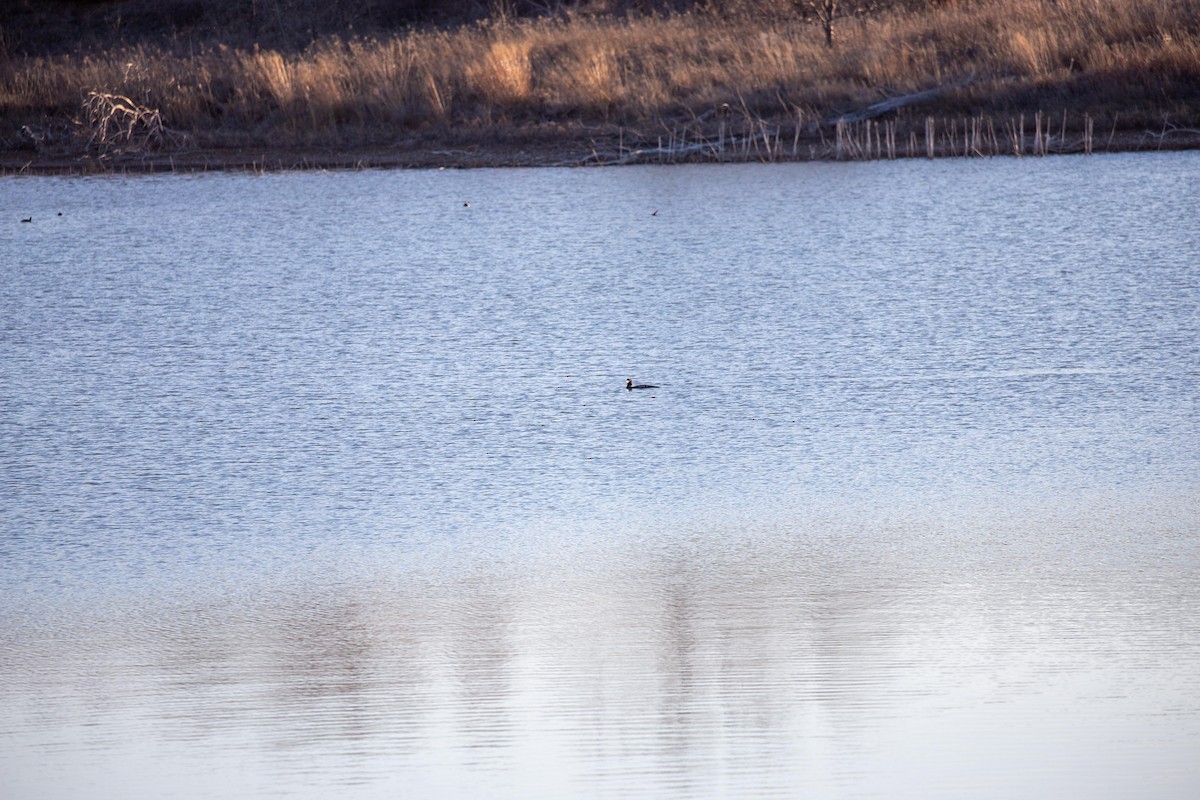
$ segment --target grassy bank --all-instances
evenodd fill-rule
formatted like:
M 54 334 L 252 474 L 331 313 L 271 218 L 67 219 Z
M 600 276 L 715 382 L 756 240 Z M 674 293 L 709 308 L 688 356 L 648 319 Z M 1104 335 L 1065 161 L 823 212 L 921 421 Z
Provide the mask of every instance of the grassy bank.
M 318 35 L 297 47 L 230 46 L 218 34 L 107 44 L 29 53 L 14 45 L 16 33 L 5 29 L 0 60 L 0 146 L 7 168 L 219 162 L 223 156 L 258 163 L 340 163 L 346 159 L 382 163 L 487 163 L 489 150 L 497 163 L 585 163 L 642 160 L 906 157 L 1196 146 L 1200 132 L 1200 0 L 983 0 L 886 7 L 837 19 L 834 46 L 828 47 L 819 19 L 748 1 L 678 13 L 617 16 L 570 9 L 545 18 L 489 20 L 452 28 Z

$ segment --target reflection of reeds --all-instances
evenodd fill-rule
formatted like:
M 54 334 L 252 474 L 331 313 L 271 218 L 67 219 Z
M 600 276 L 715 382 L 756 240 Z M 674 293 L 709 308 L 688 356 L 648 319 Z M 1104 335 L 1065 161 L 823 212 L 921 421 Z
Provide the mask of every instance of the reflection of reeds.
M 161 113 L 164 124 L 196 134 L 201 143 L 320 143 L 334 145 L 393 142 L 401 129 L 472 131 L 480 140 L 525 126 L 620 126 L 624 153 L 665 139 L 660 151 L 693 158 L 877 157 L 1014 154 L 1095 150 L 1094 126 L 1162 129 L 1164 116 L 1179 125 L 1196 127 L 1200 117 L 1194 94 L 1200 82 L 1200 5 L 1193 0 L 1057 0 L 983 0 L 932 5 L 922 13 L 899 12 L 843 21 L 836 49 L 826 48 L 818 30 L 801 19 L 722 18 L 702 13 L 617 20 L 583 16 L 407 34 L 385 39 L 326 40 L 299 53 L 212 47 L 184 54 L 147 46 L 51 57 L 0 57 L 0 141 L 13 141 L 18 128 L 39 120 L 78 118 L 81 100 L 91 92 L 118 94 Z M 882 93 L 905 94 L 956 81 L 969 73 L 975 79 L 927 104 L 882 120 L 851 123 L 820 131 L 814 121 L 875 103 Z

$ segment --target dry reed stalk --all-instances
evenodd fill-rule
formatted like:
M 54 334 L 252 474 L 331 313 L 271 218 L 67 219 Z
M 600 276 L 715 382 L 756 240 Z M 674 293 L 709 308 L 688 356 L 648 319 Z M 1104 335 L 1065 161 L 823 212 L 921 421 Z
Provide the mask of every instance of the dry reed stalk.
M 466 65 L 464 77 L 467 85 L 494 104 L 502 106 L 509 106 L 528 102 L 532 88 L 532 70 L 530 60 L 531 41 L 505 38 L 491 42 L 476 60 Z

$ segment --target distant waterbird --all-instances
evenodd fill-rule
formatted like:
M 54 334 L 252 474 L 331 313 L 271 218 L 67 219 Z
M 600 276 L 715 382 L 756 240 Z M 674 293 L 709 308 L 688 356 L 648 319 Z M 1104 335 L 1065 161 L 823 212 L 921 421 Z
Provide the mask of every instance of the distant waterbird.
M 627 378 L 626 387 L 627 390 L 642 389 L 655 389 L 660 387 L 656 385 L 644 384 L 635 384 L 631 378 Z
M 31 223 L 32 221 L 32 216 L 31 216 L 27 218 L 22 218 L 20 221 L 23 223 Z

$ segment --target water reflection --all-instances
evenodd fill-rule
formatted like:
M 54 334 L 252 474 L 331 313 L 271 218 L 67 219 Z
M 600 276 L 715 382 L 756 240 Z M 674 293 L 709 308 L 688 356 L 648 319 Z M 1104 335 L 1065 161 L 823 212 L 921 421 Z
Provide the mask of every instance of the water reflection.
M 255 597 L 183 592 L 149 607 L 95 609 L 44 638 L 35 619 L 8 620 L 12 636 L 3 662 L 7 741 L 16 784 L 58 786 L 66 797 L 95 779 L 110 796 L 150 796 L 170 780 L 191 780 L 195 758 L 242 759 L 263 784 L 289 796 L 318 796 L 328 791 L 373 798 L 405 786 L 416 796 L 463 794 L 494 796 L 868 796 L 889 786 L 908 796 L 1006 796 L 1035 787 L 1084 788 L 1093 797 L 1127 796 L 1087 770 L 1120 751 L 1142 771 L 1167 770 L 1160 797 L 1181 796 L 1200 776 L 1180 749 L 1200 735 L 1200 609 L 1189 585 L 1200 573 L 1189 509 L 1160 507 L 1152 520 L 1132 523 L 1101 511 L 1051 509 L 1002 520 L 947 514 L 921 519 L 893 515 L 846 526 L 811 519 L 798 527 L 745 522 L 736 530 L 698 523 L 688 530 L 577 542 L 569 552 L 529 541 L 503 561 L 461 550 L 458 562 L 385 566 L 375 557 L 321 584 L 283 582 Z M 132 764 L 141 756 L 166 760 L 143 790 L 118 790 L 107 764 Z M 964 765 L 935 754 L 914 767 L 916 741 L 979 767 L 979 752 L 987 752 L 987 787 Z M 87 774 L 39 774 L 57 761 L 56 748 L 68 749 Z M 1152 530 L 1161 534 L 1161 551 L 1147 558 L 1125 548 Z M 66 742 L 53 739 L 76 717 L 95 732 Z M 1012 548 L 1038 554 L 1035 571 L 1007 559 Z M 1059 547 L 1089 536 L 1092 551 L 1077 558 Z M 912 558 L 927 548 L 941 551 L 941 560 Z

